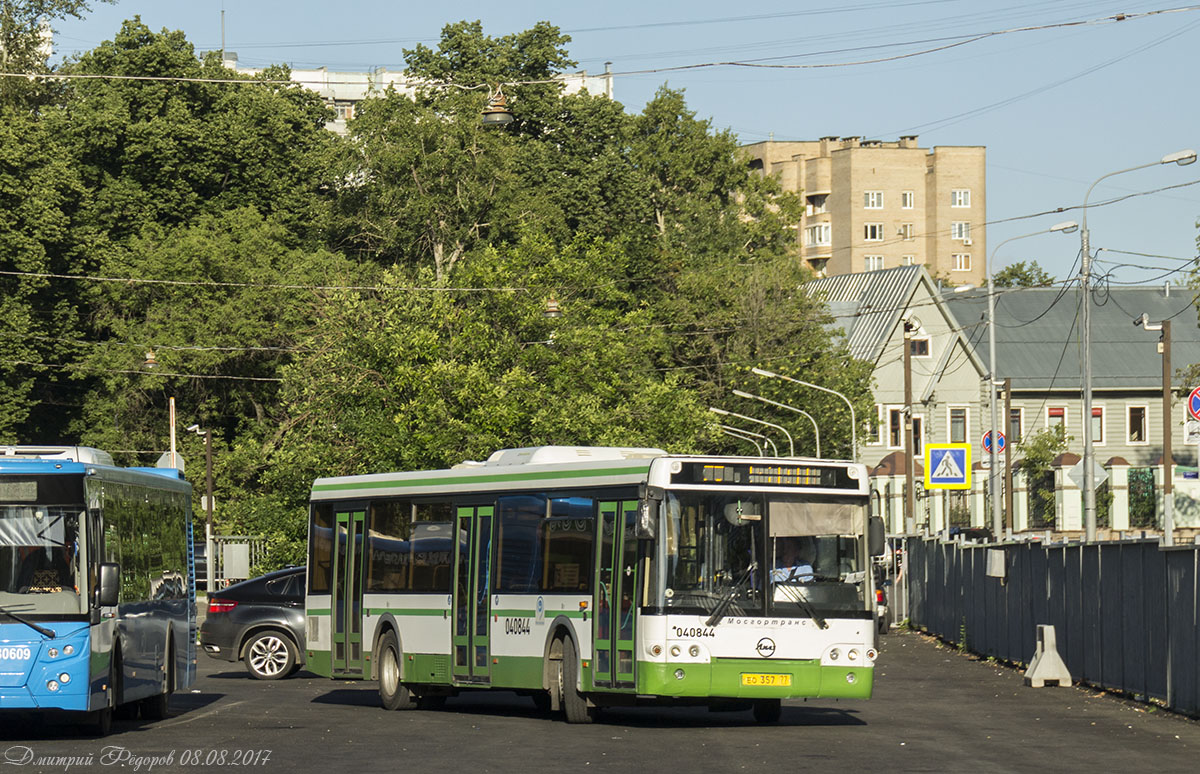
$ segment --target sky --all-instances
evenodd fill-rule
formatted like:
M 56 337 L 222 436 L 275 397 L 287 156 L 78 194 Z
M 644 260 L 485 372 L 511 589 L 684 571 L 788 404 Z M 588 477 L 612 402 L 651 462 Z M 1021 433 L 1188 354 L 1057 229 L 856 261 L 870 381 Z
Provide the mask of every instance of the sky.
M 420 43 L 435 47 L 444 24 L 480 19 L 486 34 L 499 37 L 547 20 L 571 36 L 568 51 L 580 68 L 597 74 L 612 62 L 615 99 L 636 113 L 662 84 L 685 90 L 688 106 L 718 129 L 731 129 L 743 143 L 849 136 L 888 140 L 915 133 L 921 146 L 983 145 L 987 150 L 988 248 L 995 268 L 1033 259 L 1059 279 L 1079 273 L 1080 235 L 1046 234 L 1002 245 L 1003 240 L 1047 230 L 1061 220 L 1081 220 L 1079 208 L 1091 184 L 1110 172 L 1151 164 L 1100 182 L 1088 201 L 1087 220 L 1097 279 L 1114 284 L 1156 284 L 1183 281 L 1197 253 L 1197 219 L 1200 214 L 1200 165 L 1155 164 L 1173 151 L 1200 148 L 1200 103 L 1195 73 L 1200 36 L 1200 5 L 1066 0 L 824 0 L 780 2 L 636 2 L 612 0 L 603 3 L 475 2 L 402 3 L 389 0 L 267 2 L 263 0 L 122 0 L 110 5 L 95 1 L 83 19 L 56 22 L 55 60 L 88 50 L 113 37 L 124 20 L 138 15 L 152 30 L 182 30 L 199 51 L 222 48 L 232 51 L 244 67 L 279 63 L 344 71 L 403 70 L 403 50 Z

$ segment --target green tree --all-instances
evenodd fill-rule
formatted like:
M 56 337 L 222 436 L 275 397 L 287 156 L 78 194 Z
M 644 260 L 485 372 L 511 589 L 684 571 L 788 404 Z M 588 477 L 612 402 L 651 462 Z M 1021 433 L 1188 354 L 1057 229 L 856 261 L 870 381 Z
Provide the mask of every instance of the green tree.
M 1027 478 L 1030 497 L 1031 523 L 1036 520 L 1048 526 L 1054 526 L 1055 506 L 1055 494 L 1053 470 L 1053 461 L 1066 450 L 1071 437 L 1067 435 L 1062 425 L 1054 425 L 1028 435 L 1015 446 L 1023 455 L 1020 465 Z
M 34 74 L 51 72 L 47 60 L 53 21 L 70 17 L 81 18 L 90 9 L 86 0 L 0 0 L 0 72 Z M 0 78 L 0 106 L 23 109 L 30 109 L 43 102 L 54 93 L 44 79 Z M 116 0 L 101 0 L 111 3 Z
M 1021 261 L 1005 267 L 993 275 L 993 282 L 996 287 L 1009 288 L 1019 287 L 1023 288 L 1048 287 L 1055 282 L 1054 277 L 1043 269 L 1035 260 L 1028 263 Z

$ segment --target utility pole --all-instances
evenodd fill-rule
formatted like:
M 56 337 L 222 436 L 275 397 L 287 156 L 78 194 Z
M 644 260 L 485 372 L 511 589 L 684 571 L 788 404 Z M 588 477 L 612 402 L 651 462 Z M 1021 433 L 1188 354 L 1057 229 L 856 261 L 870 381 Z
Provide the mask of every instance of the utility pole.
M 915 503 L 914 446 L 912 412 L 911 324 L 904 320 L 903 345 L 904 393 L 905 409 L 903 426 L 906 461 L 905 514 L 906 533 L 911 535 L 916 533 L 915 518 Z
M 1173 531 L 1174 533 L 1173 468 L 1172 439 L 1171 380 L 1171 320 L 1163 320 L 1162 325 L 1162 338 L 1160 344 L 1162 348 L 1162 379 L 1163 425 L 1164 507 L 1164 546 L 1174 546 Z

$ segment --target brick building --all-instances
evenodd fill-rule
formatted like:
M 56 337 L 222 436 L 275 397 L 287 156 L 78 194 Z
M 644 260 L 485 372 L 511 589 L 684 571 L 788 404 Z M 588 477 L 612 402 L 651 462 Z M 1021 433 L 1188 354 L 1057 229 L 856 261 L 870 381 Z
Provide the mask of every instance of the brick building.
M 981 284 L 985 278 L 986 242 L 985 148 L 978 146 L 946 146 L 930 149 L 918 148 L 916 136 L 905 136 L 894 142 L 828 137 L 815 141 L 769 141 L 743 146 L 753 168 L 778 176 L 785 190 L 802 194 L 806 207 L 799 229 L 804 260 L 820 275 L 837 275 L 923 264 L 931 274 L 954 285 Z

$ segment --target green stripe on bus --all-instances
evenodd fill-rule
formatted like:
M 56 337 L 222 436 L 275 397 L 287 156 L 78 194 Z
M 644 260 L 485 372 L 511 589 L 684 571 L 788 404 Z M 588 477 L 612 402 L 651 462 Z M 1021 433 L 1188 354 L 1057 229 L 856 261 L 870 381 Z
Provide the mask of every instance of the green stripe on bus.
M 528 473 L 503 473 L 480 475 L 467 475 L 451 477 L 413 479 L 392 479 L 372 481 L 354 481 L 342 483 L 314 484 L 312 492 L 344 491 L 360 489 L 405 488 L 423 487 L 431 485 L 442 486 L 464 484 L 477 484 L 522 481 L 586 478 L 644 473 L 649 470 L 648 461 L 640 464 L 621 467 L 585 470 L 574 469 Z
M 512 609 L 508 610 L 498 609 L 492 609 L 489 614 L 493 616 L 502 617 L 512 617 L 535 618 L 537 613 L 532 610 L 528 610 Z M 575 610 L 562 610 L 558 611 L 550 610 L 545 610 L 543 614 L 544 620 L 552 621 L 555 618 L 560 616 L 570 618 L 582 618 L 586 616 L 587 611 Z

